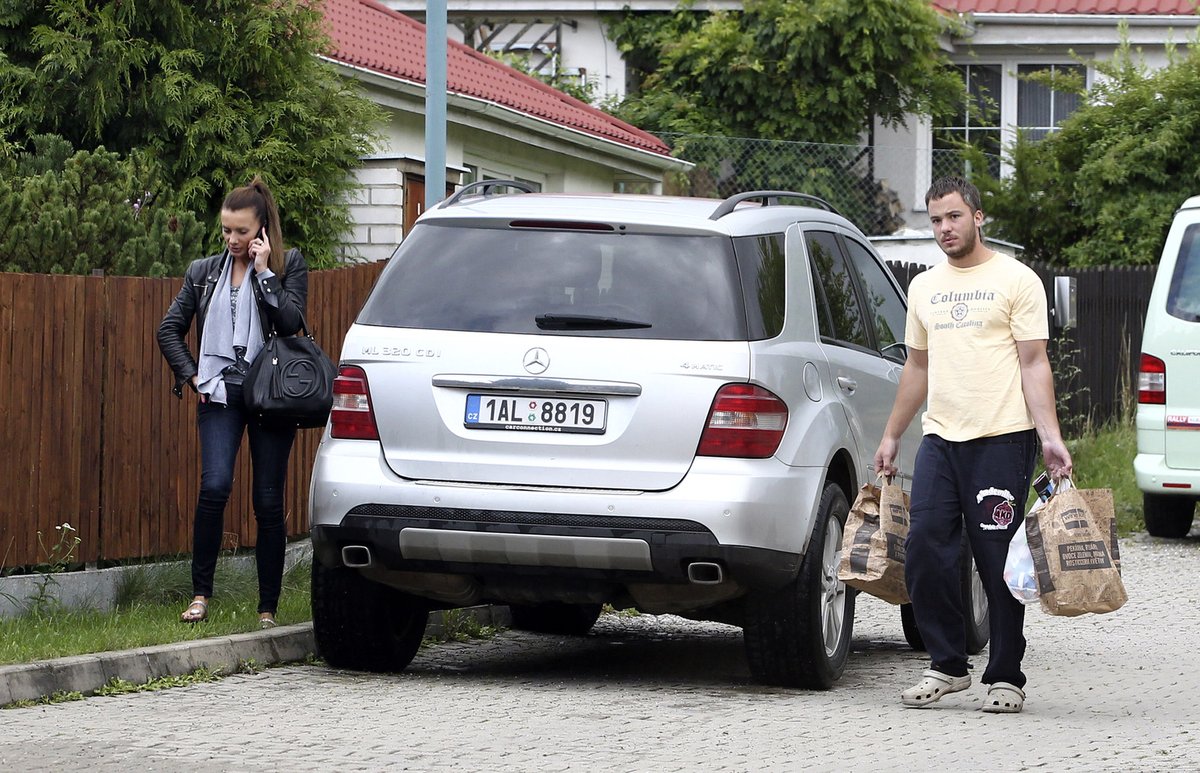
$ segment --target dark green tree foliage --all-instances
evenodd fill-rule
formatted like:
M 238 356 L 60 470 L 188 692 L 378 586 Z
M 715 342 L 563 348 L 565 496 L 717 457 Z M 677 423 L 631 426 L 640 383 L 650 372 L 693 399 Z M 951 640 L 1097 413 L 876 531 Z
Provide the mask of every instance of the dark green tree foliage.
M 124 155 L 141 149 L 160 166 L 174 201 L 213 225 L 207 247 L 217 249 L 216 219 L 224 193 L 259 173 L 271 184 L 282 209 L 283 231 L 316 267 L 331 265 L 341 237 L 350 226 L 346 195 L 353 182 L 347 172 L 371 149 L 377 110 L 316 56 L 326 48 L 318 3 L 296 0 L 55 0 L 45 2 L 0 1 L 0 137 L 10 152 L 29 148 L 34 134 L 58 134 L 80 149 L 104 148 Z
M 938 42 L 940 18 L 925 0 L 746 0 L 743 11 L 698 14 L 685 4 L 671 14 L 640 14 L 628 11 L 610 24 L 610 32 L 641 77 L 641 89 L 618 108 L 618 115 L 648 130 L 829 143 L 857 142 L 874 115 L 890 126 L 902 122 L 907 114 L 933 114 L 959 100 L 963 85 L 946 67 Z
M 98 268 L 109 274 L 140 276 L 169 276 L 181 274 L 187 264 L 204 251 L 205 228 L 190 211 L 172 209 L 165 197 L 159 198 L 148 192 L 159 188 L 153 170 L 140 157 L 123 158 L 102 148 L 74 153 L 60 137 L 33 137 L 35 152 L 6 161 L 0 176 L 0 268 L 10 272 L 87 274 Z
M 1174 211 L 1188 196 L 1200 194 L 1200 50 L 1194 47 L 1173 57 L 1168 67 L 1150 72 L 1135 61 L 1126 44 L 1111 63 L 1097 65 L 1108 78 L 1094 85 L 1082 106 L 1060 125 L 1060 129 L 1038 143 L 1020 138 L 1008 152 L 1015 172 L 1008 180 L 978 179 L 992 235 L 1024 245 L 1030 259 L 1073 266 L 1157 264 Z

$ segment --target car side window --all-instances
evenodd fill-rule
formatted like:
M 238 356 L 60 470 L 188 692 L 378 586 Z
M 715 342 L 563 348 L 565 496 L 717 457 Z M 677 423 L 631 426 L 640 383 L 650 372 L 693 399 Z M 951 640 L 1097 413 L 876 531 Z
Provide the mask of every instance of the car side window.
M 844 243 L 852 265 L 857 269 L 863 287 L 869 318 L 875 330 L 877 345 L 882 355 L 902 363 L 906 358 L 903 340 L 906 321 L 906 306 L 885 268 L 876 259 L 867 247 L 852 238 L 844 237 Z
M 747 237 L 738 237 L 733 240 L 745 303 L 748 338 L 752 340 L 761 340 L 775 337 L 782 331 L 786 308 L 784 238 L 781 233 Z
M 806 242 L 817 286 L 819 321 L 822 337 L 835 342 L 847 343 L 866 348 L 871 348 L 865 320 L 862 315 L 853 278 L 837 241 L 836 235 L 830 232 L 811 231 L 806 233 Z
M 1200 225 L 1191 225 L 1185 231 L 1169 287 L 1167 301 L 1167 314 L 1191 322 L 1200 321 Z

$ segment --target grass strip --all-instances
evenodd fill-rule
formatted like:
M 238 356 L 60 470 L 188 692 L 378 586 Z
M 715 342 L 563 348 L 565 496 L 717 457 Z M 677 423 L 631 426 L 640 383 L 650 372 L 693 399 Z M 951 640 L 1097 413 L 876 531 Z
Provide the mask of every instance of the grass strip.
M 57 604 L 42 604 L 39 608 L 18 617 L 0 618 L 0 664 L 26 663 L 67 656 L 127 649 L 201 639 L 259 630 L 256 574 L 253 565 L 235 565 L 223 558 L 217 574 L 217 593 L 209 602 L 208 620 L 195 624 L 181 623 L 179 616 L 190 600 L 190 568 L 176 564 L 139 566 L 127 572 L 117 593 L 117 606 L 111 610 L 69 609 Z M 282 626 L 311 620 L 309 560 L 297 562 L 285 574 L 276 620 Z

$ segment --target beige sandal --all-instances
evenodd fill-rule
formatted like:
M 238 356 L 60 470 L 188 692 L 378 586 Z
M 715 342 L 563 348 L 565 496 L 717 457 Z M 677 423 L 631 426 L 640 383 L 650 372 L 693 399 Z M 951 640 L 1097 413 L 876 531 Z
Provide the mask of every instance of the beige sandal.
M 264 630 L 273 628 L 277 626 L 276 620 L 272 617 L 260 617 L 260 628 Z
M 930 669 L 923 672 L 921 681 L 901 694 L 903 706 L 912 707 L 919 707 L 928 705 L 937 701 L 946 694 L 966 690 L 971 684 L 971 675 L 951 676 L 935 670 Z
M 995 682 L 989 689 L 981 708 L 983 712 L 992 713 L 1018 713 L 1022 711 L 1024 701 L 1026 696 L 1022 689 L 1010 683 L 1004 682 Z
M 207 619 L 207 604 L 205 600 L 195 598 L 181 615 L 181 622 L 188 623 L 198 623 Z

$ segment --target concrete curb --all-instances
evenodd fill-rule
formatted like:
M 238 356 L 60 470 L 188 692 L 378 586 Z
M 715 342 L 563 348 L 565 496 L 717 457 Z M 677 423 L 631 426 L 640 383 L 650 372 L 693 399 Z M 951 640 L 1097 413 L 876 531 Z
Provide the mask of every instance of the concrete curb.
M 262 631 L 141 648 L 61 658 L 27 664 L 0 666 L 0 707 L 21 700 L 34 700 L 60 692 L 92 693 L 116 677 L 137 685 L 168 676 L 182 676 L 202 667 L 231 674 L 247 661 L 268 665 L 302 660 L 316 652 L 311 622 Z
M 184 675 L 203 667 L 230 675 L 248 660 L 264 666 L 301 661 L 317 653 L 311 622 L 259 631 L 132 649 L 60 658 L 32 663 L 0 666 L 0 707 L 19 701 L 32 701 L 61 692 L 93 693 L 115 678 L 139 685 L 158 678 Z M 454 611 L 475 619 L 481 625 L 506 626 L 512 621 L 508 608 L 501 606 L 480 606 Z M 446 627 L 443 612 L 432 612 L 426 628 L 426 636 L 439 636 Z

